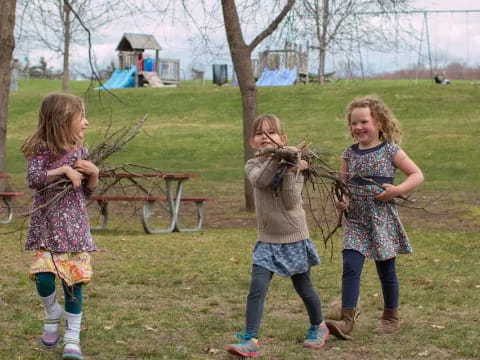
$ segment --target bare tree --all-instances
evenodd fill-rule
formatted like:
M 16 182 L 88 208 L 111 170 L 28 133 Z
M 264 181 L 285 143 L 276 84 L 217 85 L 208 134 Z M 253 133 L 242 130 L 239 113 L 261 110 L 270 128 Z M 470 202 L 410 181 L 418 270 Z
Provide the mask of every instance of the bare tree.
M 221 0 L 224 20 L 224 24 L 232 60 L 238 81 L 242 98 L 243 124 L 244 150 L 244 160 L 252 159 L 253 155 L 249 140 L 251 136 L 251 125 L 257 114 L 257 94 L 251 59 L 252 52 L 259 44 L 275 30 L 294 5 L 295 0 L 288 0 L 283 8 L 276 18 L 248 44 L 244 40 L 235 0 Z M 246 208 L 249 210 L 254 210 L 254 201 L 252 188 L 247 179 L 244 179 Z
M 20 0 L 21 8 L 18 15 L 23 17 L 22 21 L 24 37 L 32 39 L 46 48 L 63 56 L 63 74 L 62 89 L 67 90 L 69 86 L 69 71 L 71 46 L 74 44 L 86 44 L 87 35 L 83 27 L 78 20 L 72 13 L 73 10 L 81 19 L 83 23 L 90 31 L 94 31 L 118 18 L 120 9 L 124 9 L 122 0 Z
M 6 145 L 7 125 L 8 107 L 10 83 L 11 71 L 12 55 L 15 44 L 14 32 L 15 24 L 16 0 L 4 0 L 2 3 L 2 9 L 0 12 L 0 173 L 4 173 L 6 168 Z M 0 182 L 0 191 L 8 187 L 8 183 L 4 182 Z
M 294 6 L 295 0 L 273 0 L 269 1 L 247 0 L 221 0 L 221 8 L 223 16 L 223 23 L 221 27 L 225 30 L 230 54 L 240 89 L 242 100 L 244 157 L 245 162 L 254 156 L 249 142 L 251 125 L 257 114 L 257 93 L 251 58 L 253 52 L 259 44 L 271 35 Z M 150 0 L 152 5 L 156 8 L 157 13 L 177 19 L 182 19 L 190 24 L 199 35 L 195 40 L 197 49 L 201 48 L 205 53 L 211 55 L 221 53 L 224 47 L 213 44 L 212 35 L 218 28 L 217 14 L 218 8 L 218 1 L 200 0 L 192 3 L 187 0 L 171 0 L 160 2 L 156 0 Z M 246 210 L 254 211 L 253 189 L 246 178 L 244 180 Z M 251 36 L 252 28 L 261 29 L 258 34 Z M 178 14 L 178 2 L 182 5 L 183 15 Z M 253 38 L 249 43 L 245 40 L 247 36 Z M 203 16 L 202 20 L 197 20 L 199 13 Z
M 391 12 L 405 9 L 412 0 L 301 0 L 296 7 L 296 26 L 297 36 L 302 37 L 311 36 L 315 42 L 312 47 L 318 51 L 318 73 L 320 85 L 325 83 L 325 60 L 327 54 L 342 52 L 351 54 L 351 47 L 353 42 L 358 47 L 367 47 L 373 44 L 380 44 L 387 45 L 388 41 L 384 35 L 381 28 L 376 27 L 367 21 L 365 17 L 358 17 L 369 12 L 385 12 L 384 19 L 387 22 L 391 20 Z M 378 41 L 381 37 L 384 41 Z

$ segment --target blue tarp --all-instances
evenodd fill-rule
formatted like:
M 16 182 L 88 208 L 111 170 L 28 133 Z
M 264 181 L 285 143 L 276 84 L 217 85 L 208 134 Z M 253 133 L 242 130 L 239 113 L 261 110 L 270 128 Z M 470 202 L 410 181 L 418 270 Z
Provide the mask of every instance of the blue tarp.
M 295 66 L 293 69 L 271 70 L 267 68 L 263 71 L 261 75 L 257 80 L 256 85 L 259 86 L 285 86 L 294 85 L 297 79 L 297 69 Z M 231 84 L 238 87 L 238 81 L 234 73 L 234 79 Z
M 96 88 L 97 90 L 108 89 L 127 88 L 134 87 L 135 81 L 136 67 L 134 64 L 131 68 L 121 71 L 116 69 L 109 80 L 101 86 Z
M 286 68 L 279 70 L 270 70 L 267 68 L 265 69 L 259 78 L 256 83 L 257 86 L 285 86 L 294 85 L 297 78 L 297 68 L 295 67 L 291 69 Z

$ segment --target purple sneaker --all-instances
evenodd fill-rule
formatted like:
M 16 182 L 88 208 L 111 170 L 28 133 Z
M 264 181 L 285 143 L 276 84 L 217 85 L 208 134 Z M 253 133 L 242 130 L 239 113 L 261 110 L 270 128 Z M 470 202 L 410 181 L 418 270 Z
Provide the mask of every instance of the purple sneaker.
M 60 319 L 56 319 L 52 320 L 45 320 L 45 324 L 56 324 L 57 326 L 57 330 L 52 332 L 44 330 L 40 338 L 40 341 L 42 345 L 49 348 L 56 347 L 58 344 L 60 340 L 60 336 L 59 329 Z
M 71 346 L 75 344 L 67 344 L 69 343 L 65 344 L 63 352 L 62 359 L 67 360 L 82 360 L 84 359 L 79 346 L 77 345 L 73 346 Z

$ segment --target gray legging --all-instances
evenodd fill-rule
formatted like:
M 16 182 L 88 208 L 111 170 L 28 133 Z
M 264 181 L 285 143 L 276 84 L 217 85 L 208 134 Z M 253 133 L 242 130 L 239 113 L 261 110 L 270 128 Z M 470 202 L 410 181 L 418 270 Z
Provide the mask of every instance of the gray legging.
M 252 276 L 249 293 L 247 299 L 246 322 L 246 331 L 256 338 L 258 334 L 264 307 L 264 302 L 273 273 L 273 272 L 263 267 L 254 264 L 252 270 Z M 303 301 L 307 310 L 311 325 L 319 325 L 323 320 L 320 298 L 314 288 L 310 278 L 310 271 L 291 276 L 292 281 L 296 291 Z

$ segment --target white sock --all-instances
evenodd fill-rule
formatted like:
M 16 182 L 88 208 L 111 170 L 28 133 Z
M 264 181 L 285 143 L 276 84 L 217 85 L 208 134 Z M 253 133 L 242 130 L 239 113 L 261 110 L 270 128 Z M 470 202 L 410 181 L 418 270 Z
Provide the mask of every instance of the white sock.
M 65 343 L 64 349 L 71 349 L 80 350 L 80 333 L 81 327 L 82 313 L 78 314 L 74 314 L 65 312 L 66 318 L 66 322 L 65 333 L 63 339 L 64 345 Z
M 62 315 L 62 308 L 58 303 L 56 297 L 56 290 L 52 294 L 46 297 L 40 297 L 42 303 L 44 307 L 45 317 L 44 327 L 44 331 L 51 333 L 58 331 L 59 326 L 59 322 L 52 322 L 52 320 L 59 320 Z

